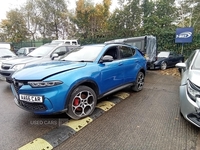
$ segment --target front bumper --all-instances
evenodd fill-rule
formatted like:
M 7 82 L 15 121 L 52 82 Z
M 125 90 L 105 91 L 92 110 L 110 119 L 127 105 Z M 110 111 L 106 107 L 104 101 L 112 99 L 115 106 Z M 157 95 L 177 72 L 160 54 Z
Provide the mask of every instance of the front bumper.
M 187 89 L 186 85 L 182 85 L 184 86 L 180 86 L 179 89 L 180 98 L 181 112 L 184 118 L 193 124 L 198 127 L 200 127 L 200 109 L 196 103 L 197 102 L 195 102 L 189 97 L 187 93 Z
M 147 68 L 150 69 L 160 69 L 160 65 L 158 65 L 153 62 L 147 62 Z
M 15 71 L 13 70 L 2 70 L 1 68 L 0 73 L 4 78 L 5 78 L 8 83 L 11 83 L 12 81 L 12 76 Z
M 14 100 L 16 105 L 24 110 L 32 112 L 36 114 L 45 115 L 57 113 L 61 112 L 66 111 L 66 107 L 67 91 L 68 88 L 63 84 L 56 86 L 44 88 L 32 88 L 32 87 L 28 85 L 24 85 L 18 89 L 17 89 L 13 83 L 11 85 L 11 89 L 15 97 Z M 35 103 L 31 102 L 23 101 L 19 99 L 19 94 L 36 95 L 45 97 L 42 103 Z

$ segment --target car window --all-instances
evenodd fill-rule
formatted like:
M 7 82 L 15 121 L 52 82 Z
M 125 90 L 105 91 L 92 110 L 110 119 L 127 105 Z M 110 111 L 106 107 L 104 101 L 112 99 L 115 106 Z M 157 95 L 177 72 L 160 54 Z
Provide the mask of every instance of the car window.
M 110 46 L 104 54 L 105 55 L 103 56 L 108 55 L 112 56 L 114 60 L 118 59 L 118 52 L 117 54 L 118 49 L 117 46 L 112 46 L 111 48 Z
M 31 52 L 36 49 L 34 48 L 29 48 L 29 52 Z
M 194 63 L 192 67 L 194 69 L 200 69 L 200 53 L 199 51 L 195 59 Z
M 29 52 L 28 53 L 32 52 L 34 49 L 29 49 Z
M 194 52 L 192 52 L 190 56 L 188 58 L 186 62 L 186 64 L 187 70 L 190 66 L 192 61 L 195 54 L 195 50 Z
M 42 57 L 47 55 L 57 46 L 55 45 L 51 46 L 53 45 L 49 46 L 41 46 L 37 48 L 33 51 L 28 54 L 28 56 L 37 57 Z
M 24 54 L 25 52 L 25 48 L 20 48 L 17 52 L 17 54 Z
M 76 41 L 72 41 L 72 45 L 77 45 L 77 42 Z
M 52 53 L 54 54 L 58 54 L 60 56 L 67 54 L 65 53 L 69 51 L 67 47 L 65 46 L 63 46 L 58 48 Z
M 123 46 L 119 46 L 119 49 L 121 58 L 126 58 L 134 56 L 133 55 L 133 51 L 135 54 L 135 51 L 129 47 Z

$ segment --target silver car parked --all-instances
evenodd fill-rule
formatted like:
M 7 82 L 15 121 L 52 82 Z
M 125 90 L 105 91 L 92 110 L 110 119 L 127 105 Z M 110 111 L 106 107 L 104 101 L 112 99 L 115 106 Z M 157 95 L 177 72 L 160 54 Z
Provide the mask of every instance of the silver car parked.
M 179 89 L 180 99 L 180 109 L 181 113 L 186 120 L 187 120 L 198 127 L 200 127 L 200 50 L 195 50 L 184 63 L 179 63 L 175 66 L 182 70 L 181 71 L 182 78 L 181 79 L 181 84 Z
M 40 63 L 50 61 L 56 59 L 58 59 L 64 55 L 68 52 L 72 50 L 73 50 L 74 47 L 78 47 L 74 45 L 59 44 L 61 45 L 47 44 L 45 44 L 35 49 L 34 51 L 30 52 L 27 56 L 21 57 L 16 58 L 11 60 L 2 62 L 1 66 L 0 67 L 0 74 L 5 78 L 8 83 L 11 83 L 12 81 L 12 75 L 17 71 L 22 69 L 26 66 L 31 65 L 36 63 Z

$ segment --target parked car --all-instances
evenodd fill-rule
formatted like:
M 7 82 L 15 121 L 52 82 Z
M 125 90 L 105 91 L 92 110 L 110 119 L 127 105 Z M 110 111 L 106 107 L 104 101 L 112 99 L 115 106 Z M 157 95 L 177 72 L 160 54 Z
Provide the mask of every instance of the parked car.
M 79 119 L 90 115 L 94 110 L 98 99 L 109 94 L 130 86 L 134 91 L 138 91 L 142 90 L 144 82 L 146 70 L 146 60 L 138 50 L 137 48 L 123 44 L 97 44 L 93 45 L 88 45 L 82 46 L 66 54 L 61 60 L 48 62 L 49 63 L 36 64 L 26 67 L 14 74 L 11 86 L 15 99 L 15 103 L 21 108 L 34 113 L 43 115 L 62 112 L 66 112 L 72 119 Z
M 35 47 L 24 47 L 20 48 L 18 51 L 17 49 L 16 55 L 21 56 L 25 56 L 37 48 Z
M 23 68 L 28 65 L 35 63 L 43 62 L 55 59 L 56 57 L 57 59 L 71 50 L 73 47 L 68 45 L 62 44 L 63 45 L 46 44 L 48 45 L 44 45 L 37 48 L 33 51 L 28 54 L 28 55 L 23 57 L 19 57 L 15 59 L 10 60 L 3 63 L 2 64 L 0 68 L 0 74 L 5 77 L 7 82 L 9 83 L 13 80 L 12 79 L 11 77 L 13 73 Z
M 200 127 L 200 79 L 199 81 L 200 75 L 200 50 L 195 50 L 188 58 L 184 63 L 177 63 L 176 66 L 177 67 L 181 69 L 181 84 L 179 88 L 180 106 L 180 111 L 182 116 L 187 120 L 198 127 Z
M 0 66 L 4 60 L 5 61 L 9 59 L 15 58 L 18 56 L 10 50 L 11 49 L 5 48 L 0 47 Z
M 150 65 L 150 69 L 159 69 L 164 70 L 171 67 L 175 67 L 176 64 L 180 62 L 184 62 L 184 56 L 180 54 L 175 53 L 175 52 L 166 51 L 162 51 L 158 53 L 157 57 L 155 62 Z
M 10 49 L 6 48 L 4 48 L 0 47 L 0 67 L 3 61 L 5 61 L 9 60 L 13 58 L 16 58 L 17 57 L 15 53 L 13 53 Z M 0 75 L 0 79 L 4 79 L 5 78 Z

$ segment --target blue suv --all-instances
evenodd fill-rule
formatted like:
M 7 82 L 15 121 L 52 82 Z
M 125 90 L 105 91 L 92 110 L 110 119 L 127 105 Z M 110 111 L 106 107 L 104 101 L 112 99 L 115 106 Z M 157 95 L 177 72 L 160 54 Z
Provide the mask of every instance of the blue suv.
M 133 91 L 141 91 L 143 88 L 146 70 L 146 60 L 140 51 L 135 47 L 129 45 L 118 43 L 110 43 L 106 44 L 99 44 L 80 46 L 66 54 L 59 60 L 49 62 L 30 65 L 18 71 L 12 75 L 12 81 L 11 85 L 12 91 L 15 97 L 15 103 L 21 108 L 34 113 L 43 115 L 64 112 L 73 119 L 79 119 L 90 115 L 94 110 L 97 103 L 97 100 L 107 95 L 127 87 L 132 87 Z

